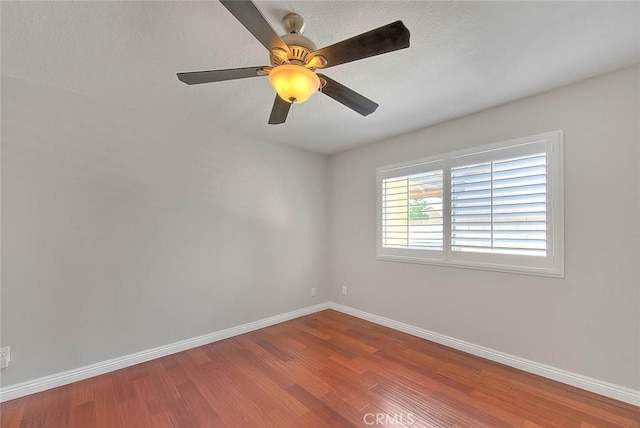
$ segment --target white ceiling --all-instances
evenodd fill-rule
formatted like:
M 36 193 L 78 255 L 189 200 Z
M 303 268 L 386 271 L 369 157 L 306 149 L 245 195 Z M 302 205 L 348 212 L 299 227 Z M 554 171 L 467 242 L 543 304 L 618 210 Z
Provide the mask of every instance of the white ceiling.
M 322 47 L 399 19 L 411 30 L 411 48 L 327 69 L 325 74 L 381 104 L 377 112 L 364 118 L 320 93 L 302 105 L 294 105 L 284 126 L 266 125 L 275 94 L 265 77 L 190 86 L 177 81 L 175 72 L 268 65 L 268 52 L 216 0 L 195 2 L 2 2 L 2 74 L 53 86 L 108 102 L 147 110 L 176 108 L 193 116 L 194 126 L 205 120 L 233 133 L 253 139 L 284 143 L 322 153 L 334 153 L 440 122 L 640 62 L 640 2 L 548 2 L 300 1 L 256 2 L 278 33 L 284 33 L 279 20 L 291 10 L 303 15 L 307 22 L 306 36 Z

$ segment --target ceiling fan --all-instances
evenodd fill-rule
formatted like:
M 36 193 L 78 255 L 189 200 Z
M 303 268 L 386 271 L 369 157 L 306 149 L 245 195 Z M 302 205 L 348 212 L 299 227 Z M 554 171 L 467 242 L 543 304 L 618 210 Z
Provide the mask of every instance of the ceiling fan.
M 268 123 L 273 124 L 280 124 L 285 122 L 292 103 L 303 103 L 314 93 L 319 91 L 364 116 L 371 114 L 377 109 L 378 104 L 328 77 L 315 71 L 338 65 L 409 47 L 410 32 L 400 20 L 320 49 L 309 39 L 302 35 L 305 25 L 302 17 L 294 13 L 286 15 L 283 20 L 287 34 L 279 37 L 252 1 L 244 0 L 220 0 L 224 7 L 260 42 L 270 51 L 270 65 L 230 69 L 177 73 L 178 79 L 189 85 L 269 75 L 269 81 L 277 92 Z

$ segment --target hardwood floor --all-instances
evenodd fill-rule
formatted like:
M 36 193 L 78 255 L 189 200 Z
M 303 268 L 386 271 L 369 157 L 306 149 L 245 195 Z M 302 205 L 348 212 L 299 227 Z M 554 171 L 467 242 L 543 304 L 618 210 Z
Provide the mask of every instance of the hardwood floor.
M 344 427 L 357 426 L 466 427 L 640 427 L 640 408 L 616 401 L 476 357 L 334 311 L 329 310 L 62 387 L 3 403 L 1 408 L 1 427 L 245 427 Z

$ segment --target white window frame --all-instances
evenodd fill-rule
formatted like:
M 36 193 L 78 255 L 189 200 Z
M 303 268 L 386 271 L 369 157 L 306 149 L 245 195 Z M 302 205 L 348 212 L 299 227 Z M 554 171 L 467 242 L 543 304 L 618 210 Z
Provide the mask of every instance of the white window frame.
M 525 274 L 564 278 L 564 187 L 563 164 L 563 130 L 558 130 L 469 149 L 380 167 L 376 171 L 376 186 L 377 190 L 376 209 L 376 255 L 378 260 L 417 263 Z M 527 256 L 472 252 L 451 251 L 451 167 L 464 164 L 464 158 L 495 160 L 508 158 L 510 152 L 520 153 L 533 144 L 544 145 L 546 154 L 547 256 Z M 404 248 L 386 248 L 382 246 L 382 187 L 384 179 L 432 171 L 438 169 L 443 169 L 443 250 Z

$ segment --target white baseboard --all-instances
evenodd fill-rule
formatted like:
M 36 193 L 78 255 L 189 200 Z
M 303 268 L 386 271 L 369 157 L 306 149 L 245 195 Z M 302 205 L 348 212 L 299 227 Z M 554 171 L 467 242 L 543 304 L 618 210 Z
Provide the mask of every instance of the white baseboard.
M 320 304 L 274 316 L 245 324 L 163 346 L 135 353 L 48 376 L 0 388 L 0 403 L 28 395 L 68 384 L 110 372 L 179 352 L 249 332 L 323 310 L 329 307 L 328 303 Z
M 282 314 L 163 346 L 86 366 L 60 373 L 0 388 L 0 402 L 6 401 L 68 384 L 158 358 L 249 332 L 327 309 L 331 309 L 400 331 L 462 351 L 535 374 L 640 407 L 640 391 L 635 390 L 585 376 L 481 346 L 397 321 L 332 302 L 326 302 L 320 304 Z
M 621 386 L 557 368 L 464 341 L 404 323 L 329 301 L 328 307 L 337 311 L 403 332 L 496 362 L 563 383 L 598 394 L 631 404 L 640 407 L 640 391 Z

